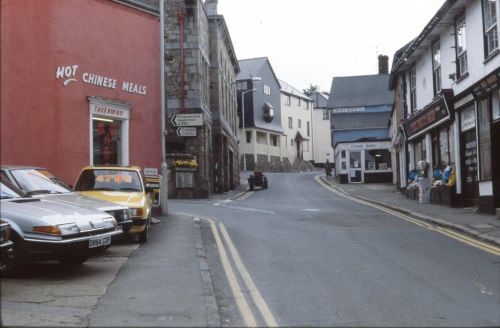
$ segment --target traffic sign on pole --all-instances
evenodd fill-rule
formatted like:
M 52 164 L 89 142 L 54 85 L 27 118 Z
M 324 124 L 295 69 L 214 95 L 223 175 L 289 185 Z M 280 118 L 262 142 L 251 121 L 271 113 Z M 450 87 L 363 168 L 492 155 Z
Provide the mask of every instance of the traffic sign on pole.
M 197 135 L 197 131 L 196 127 L 180 127 L 178 128 L 177 129 L 177 134 L 178 136 L 187 137 L 196 137 Z
M 201 113 L 197 114 L 177 114 L 173 115 L 171 121 L 174 127 L 193 126 L 203 126 L 203 115 L 204 114 Z

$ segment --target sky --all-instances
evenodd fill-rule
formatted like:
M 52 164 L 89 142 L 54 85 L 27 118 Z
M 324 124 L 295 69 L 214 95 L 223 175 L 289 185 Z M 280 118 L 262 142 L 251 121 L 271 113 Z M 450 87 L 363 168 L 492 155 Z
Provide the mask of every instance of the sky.
M 378 54 L 389 55 L 389 65 L 392 65 L 392 58 L 395 52 L 418 35 L 446 0 L 219 0 L 218 13 L 224 15 L 238 59 L 261 57 L 268 57 L 278 78 L 285 81 L 300 90 L 307 88 L 310 84 L 320 86 L 320 91 L 330 91 L 332 78 L 337 76 L 369 75 L 378 73 Z

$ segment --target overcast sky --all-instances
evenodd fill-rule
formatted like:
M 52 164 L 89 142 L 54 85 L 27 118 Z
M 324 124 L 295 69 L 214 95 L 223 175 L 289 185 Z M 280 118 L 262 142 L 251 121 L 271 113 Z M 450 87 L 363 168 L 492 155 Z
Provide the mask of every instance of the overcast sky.
M 238 59 L 244 59 L 258 57 L 268 57 L 278 77 L 301 90 L 311 84 L 320 86 L 322 91 L 330 91 L 331 81 L 334 76 L 368 75 L 378 73 L 377 55 L 384 54 L 389 56 L 391 65 L 394 52 L 416 37 L 444 2 L 444 0 L 219 0 L 218 12 L 225 17 Z

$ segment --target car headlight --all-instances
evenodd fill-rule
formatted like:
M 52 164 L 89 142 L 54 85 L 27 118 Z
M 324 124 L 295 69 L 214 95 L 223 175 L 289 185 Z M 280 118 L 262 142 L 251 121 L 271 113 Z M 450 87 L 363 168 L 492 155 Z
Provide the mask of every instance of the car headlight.
M 69 235 L 76 234 L 80 233 L 80 230 L 76 224 L 72 223 L 68 224 L 66 224 L 60 225 L 58 226 L 62 235 Z
M 130 215 L 131 217 L 130 210 L 126 209 L 128 210 L 123 210 L 123 216 L 122 216 L 124 221 L 130 220 Z
M 80 233 L 80 229 L 78 227 L 75 223 L 71 223 L 67 224 L 58 225 L 50 226 L 37 226 L 33 227 L 33 231 L 38 233 L 42 233 L 61 236 L 76 234 Z
M 105 223 L 105 227 L 108 228 L 113 227 L 113 228 L 117 226 L 117 223 L 115 219 L 113 218 L 106 218 L 108 219 L 103 219 L 104 223 Z
M 130 211 L 130 215 L 136 217 L 142 217 L 144 215 L 144 211 L 143 208 L 131 208 Z

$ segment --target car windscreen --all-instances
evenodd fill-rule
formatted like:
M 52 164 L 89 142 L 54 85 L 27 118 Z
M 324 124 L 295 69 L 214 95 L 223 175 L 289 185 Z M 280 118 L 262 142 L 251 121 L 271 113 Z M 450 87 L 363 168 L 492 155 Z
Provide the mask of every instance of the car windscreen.
M 54 177 L 49 171 L 40 169 L 14 169 L 9 171 L 10 172 L 19 186 L 26 192 L 31 195 L 36 194 L 41 194 L 64 193 L 71 192 L 71 190 L 65 186 Z
M 104 169 L 98 169 L 96 170 L 87 170 L 83 171 L 75 186 L 75 191 L 131 191 L 142 192 L 142 186 L 139 175 L 136 171 Z
M 1 176 L 0 187 L 0 199 L 18 198 L 24 196 L 24 193 L 9 182 L 6 178 L 2 177 Z

